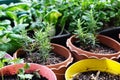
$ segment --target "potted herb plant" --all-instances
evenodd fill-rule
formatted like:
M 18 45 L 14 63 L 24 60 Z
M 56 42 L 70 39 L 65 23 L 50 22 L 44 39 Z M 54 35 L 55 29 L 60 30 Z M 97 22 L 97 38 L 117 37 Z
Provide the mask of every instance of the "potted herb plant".
M 76 35 L 73 36 L 69 38 L 69 39 L 67 40 L 67 45 L 69 47 L 70 50 L 74 52 L 73 54 L 75 57 L 76 60 L 85 59 L 85 58 L 109 58 L 109 59 L 118 59 L 119 56 L 120 45 L 119 42 L 116 41 L 117 41 L 111 38 L 106 36 L 100 35 L 97 34 L 97 32 L 96 32 L 98 29 L 99 28 L 96 23 L 97 23 L 97 20 L 95 20 L 93 14 L 92 10 L 90 12 L 86 13 L 85 17 L 87 17 L 88 18 L 87 21 L 84 21 L 83 22 L 80 19 L 78 19 L 78 24 L 77 27 L 79 28 L 75 32 Z M 104 48 L 105 50 L 103 50 L 103 47 L 106 47 L 106 48 Z M 102 48 L 99 47 L 102 46 Z M 102 46 L 103 44 L 104 46 Z M 92 51 L 91 49 L 93 49 Z M 113 51 L 111 51 L 112 49 Z M 106 51 L 106 50 L 108 50 Z M 83 27 L 84 26 L 84 27 Z M 107 46 L 107 47 L 106 46 Z M 110 50 L 109 50 L 110 49 Z M 101 51 L 102 50 L 102 51 Z M 100 52 L 99 52 L 100 51 Z
M 52 27 L 45 27 L 47 28 L 43 31 L 44 30 L 38 31 L 36 31 L 33 41 L 29 41 L 27 38 L 27 37 L 24 39 L 23 39 L 24 41 L 23 42 L 24 44 L 21 49 L 20 49 L 14 53 L 13 57 L 16 58 L 25 58 L 23 59 L 27 62 L 31 62 L 45 65 L 52 69 L 55 73 L 57 75 L 57 79 L 59 80 L 63 80 L 64 79 L 64 75 L 65 71 L 66 70 L 68 65 L 71 63 L 72 63 L 73 59 L 71 54 L 69 50 L 66 48 L 58 44 L 50 43 L 50 40 L 48 36 L 50 34 L 48 34 L 51 28 Z M 26 32 L 26 29 L 23 34 L 24 36 L 27 36 Z
M 87 80 L 101 80 L 99 79 L 108 80 L 112 80 L 114 79 L 119 80 L 120 78 L 119 73 L 120 75 L 120 70 L 119 66 L 120 68 L 120 63 L 117 62 L 113 60 L 109 59 L 83 59 L 85 60 L 81 60 L 73 64 L 69 67 L 68 68 L 65 73 L 65 79 L 68 80 L 78 80 L 80 79 L 85 80 L 89 79 Z
M 8 79 L 15 79 L 26 80 L 30 80 L 28 79 L 34 80 L 38 79 L 39 80 L 44 80 L 42 79 L 47 80 L 57 80 L 55 75 L 53 71 L 47 67 L 45 66 L 33 63 L 21 63 L 19 64 L 15 64 L 6 66 L 0 69 L 0 78 L 1 80 Z

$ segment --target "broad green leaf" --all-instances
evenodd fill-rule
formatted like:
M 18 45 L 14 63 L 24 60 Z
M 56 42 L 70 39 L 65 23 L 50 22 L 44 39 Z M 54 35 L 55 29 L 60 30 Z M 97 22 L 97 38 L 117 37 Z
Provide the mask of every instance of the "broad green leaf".
M 18 10 L 19 11 L 27 10 L 31 7 L 26 3 L 17 3 L 13 5 L 6 8 L 6 11 L 14 11 Z
M 6 53 L 5 51 L 0 51 L 0 59 L 4 57 Z
M 7 43 L 11 41 L 11 39 L 9 37 L 8 39 L 6 35 L 4 36 L 0 39 L 0 44 Z
M 56 24 L 59 17 L 63 15 L 62 14 L 56 10 L 53 10 L 49 12 L 45 15 L 45 20 L 50 23 Z
M 29 16 L 30 15 L 24 14 L 22 16 L 21 14 L 18 18 L 18 23 L 21 24 L 25 21 L 23 20 L 27 20 Z
M 20 40 L 24 38 L 20 35 L 18 34 L 9 34 L 9 38 L 13 40 Z
M 10 25 L 11 21 L 10 23 L 10 20 L 4 20 L 0 22 L 0 26 L 3 26 Z
M 17 14 L 14 12 L 10 11 L 6 11 L 6 15 L 12 19 L 16 21 L 17 21 Z
M 13 26 L 15 27 L 11 30 L 15 33 L 21 33 L 19 32 L 23 30 L 29 25 L 27 24 L 19 24 L 16 26 Z

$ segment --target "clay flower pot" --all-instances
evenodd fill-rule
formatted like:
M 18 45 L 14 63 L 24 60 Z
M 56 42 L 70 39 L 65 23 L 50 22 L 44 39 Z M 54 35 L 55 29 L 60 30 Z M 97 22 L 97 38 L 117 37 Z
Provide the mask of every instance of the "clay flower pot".
M 56 74 L 57 78 L 57 80 L 64 80 L 64 75 L 67 68 L 70 64 L 71 62 L 72 64 L 73 58 L 69 50 L 63 46 L 58 44 L 51 43 L 52 46 L 54 47 L 52 51 L 66 58 L 66 60 L 60 63 L 49 65 L 45 65 L 48 66 L 51 70 L 52 68 L 52 71 Z M 22 56 L 24 56 L 25 52 L 22 50 L 20 49 L 14 53 L 13 56 L 15 58 Z
M 81 60 L 73 64 L 69 67 L 68 68 L 65 73 L 65 79 L 68 80 L 72 80 L 73 77 L 78 74 L 84 72 L 92 71 L 96 71 L 105 72 L 113 74 L 118 75 L 120 74 L 120 63 L 117 62 L 113 60 L 109 59 L 83 59 L 85 60 Z
M 26 73 L 30 73 L 35 71 L 38 70 L 39 70 L 39 74 L 43 76 L 44 77 L 45 77 L 49 80 L 57 80 L 57 79 L 53 71 L 47 67 L 45 66 L 33 63 L 30 63 L 30 68 L 26 70 Z M 23 68 L 25 64 L 26 63 L 20 63 L 22 64 L 18 64 L 10 65 L 6 66 L 0 69 L 0 75 L 6 75 L 4 76 L 10 75 L 14 75 L 18 73 L 19 69 Z
M 116 51 L 118 52 L 116 53 L 109 54 L 105 53 L 105 54 L 94 53 L 87 51 L 84 50 L 75 46 L 73 43 L 74 42 L 78 40 L 74 37 L 76 36 L 74 35 L 72 36 L 68 39 L 66 43 L 68 45 L 66 46 L 70 48 L 69 49 L 73 52 L 74 58 L 75 56 L 76 61 L 83 59 L 92 58 L 99 58 L 99 59 L 103 58 L 116 59 L 114 60 L 118 59 L 118 58 L 120 54 L 119 50 L 120 52 L 120 43 L 113 39 L 109 37 L 102 35 L 98 35 L 97 38 L 99 41 L 101 43 L 115 50 Z

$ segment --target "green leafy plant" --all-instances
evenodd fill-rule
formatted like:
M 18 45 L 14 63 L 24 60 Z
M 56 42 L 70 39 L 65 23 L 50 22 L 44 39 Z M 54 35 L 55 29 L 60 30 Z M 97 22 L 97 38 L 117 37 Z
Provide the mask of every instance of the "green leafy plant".
M 21 25 L 23 27 L 19 27 L 20 25 L 15 27 L 13 27 L 10 25 L 10 21 L 8 20 L 3 20 L 2 22 L 1 20 L 0 27 L 1 27 L 0 30 L 0 50 L 5 51 L 9 52 L 7 53 L 12 53 L 13 52 L 18 48 L 21 46 L 19 42 L 23 37 L 19 34 L 20 31 L 26 27 L 26 25 Z

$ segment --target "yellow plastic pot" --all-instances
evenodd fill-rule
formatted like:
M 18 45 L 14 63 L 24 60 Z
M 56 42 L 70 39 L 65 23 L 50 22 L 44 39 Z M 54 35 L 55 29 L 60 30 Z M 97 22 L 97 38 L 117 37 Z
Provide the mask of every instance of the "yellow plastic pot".
M 80 61 L 79 61 L 73 64 L 69 67 L 68 68 L 65 73 L 65 79 L 68 80 L 72 80 L 72 79 L 76 74 L 89 71 L 96 71 L 107 72 L 113 74 L 119 75 L 120 73 L 120 63 L 116 62 L 116 61 L 108 59 L 85 59 Z

